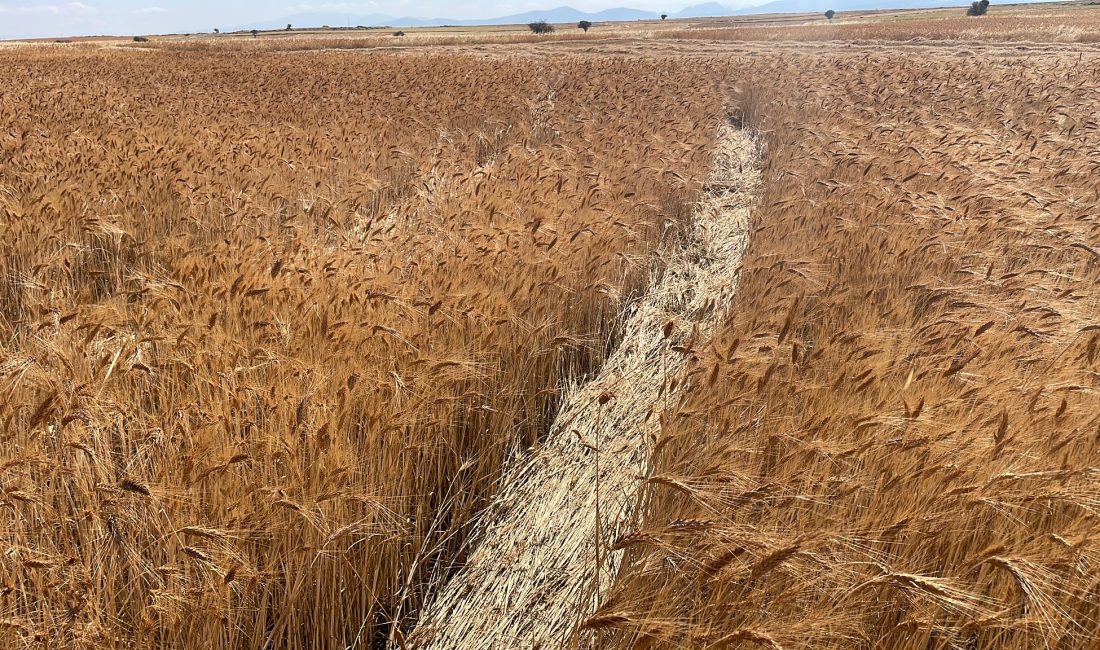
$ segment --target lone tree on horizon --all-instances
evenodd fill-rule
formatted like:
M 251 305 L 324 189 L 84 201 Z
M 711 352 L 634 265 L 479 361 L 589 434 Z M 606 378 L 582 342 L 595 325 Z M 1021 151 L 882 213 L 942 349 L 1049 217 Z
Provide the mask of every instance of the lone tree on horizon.
M 990 3 L 989 0 L 975 0 L 967 10 L 966 16 L 982 16 L 986 14 Z
M 536 34 L 549 34 L 554 32 L 554 26 L 543 20 L 539 20 L 528 24 L 529 29 Z
M 581 20 L 578 24 L 578 28 L 582 29 L 586 33 L 594 25 L 589 21 L 585 20 Z
M 831 10 L 827 10 L 824 14 L 826 18 L 830 21 L 832 20 L 835 15 L 836 12 L 834 10 L 830 9 Z
M 287 30 L 285 31 L 291 31 L 292 29 L 292 24 L 288 23 L 285 29 Z
M 252 38 L 256 38 L 258 34 L 258 30 L 256 29 L 252 29 L 250 33 L 254 37 Z
M 661 14 L 660 18 L 661 18 L 662 21 L 667 20 L 668 16 L 668 14 Z

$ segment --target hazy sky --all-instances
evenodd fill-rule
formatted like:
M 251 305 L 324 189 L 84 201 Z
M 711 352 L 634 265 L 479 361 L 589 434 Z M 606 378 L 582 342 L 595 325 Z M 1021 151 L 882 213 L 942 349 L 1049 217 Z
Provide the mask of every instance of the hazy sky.
M 588 11 L 624 6 L 640 9 L 672 11 L 704 0 L 500 0 L 446 2 L 441 0 L 414 1 L 410 0 L 373 0 L 338 2 L 304 2 L 257 0 L 0 0 L 0 38 L 102 34 L 130 34 L 209 31 L 216 27 L 230 27 L 256 21 L 310 12 L 335 12 L 359 15 L 380 14 L 404 16 L 456 18 L 486 18 L 565 5 Z M 751 3 L 745 1 L 732 0 L 724 3 L 734 7 Z

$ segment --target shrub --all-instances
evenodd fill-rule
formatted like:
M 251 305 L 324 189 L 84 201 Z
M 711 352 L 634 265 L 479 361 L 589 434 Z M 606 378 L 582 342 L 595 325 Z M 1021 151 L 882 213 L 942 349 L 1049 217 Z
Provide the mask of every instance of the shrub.
M 824 15 L 827 19 L 831 21 L 835 15 L 836 12 L 831 9 L 826 11 Z
M 548 34 L 554 32 L 554 27 L 543 19 L 538 21 L 529 23 L 528 26 L 531 31 L 536 34 Z
M 395 37 L 402 37 L 406 36 L 405 32 L 401 31 L 397 31 L 393 33 L 394 38 Z
M 594 25 L 589 21 L 585 20 L 581 20 L 578 24 L 578 28 L 582 29 L 585 33 Z
M 140 36 L 136 36 L 132 38 L 134 42 L 141 42 L 139 43 L 149 42 L 149 39 L 146 37 Z
M 660 18 L 661 18 L 662 21 L 667 20 L 668 16 L 667 14 L 661 14 Z
M 975 0 L 967 10 L 966 16 L 982 16 L 986 14 L 990 3 L 989 0 Z

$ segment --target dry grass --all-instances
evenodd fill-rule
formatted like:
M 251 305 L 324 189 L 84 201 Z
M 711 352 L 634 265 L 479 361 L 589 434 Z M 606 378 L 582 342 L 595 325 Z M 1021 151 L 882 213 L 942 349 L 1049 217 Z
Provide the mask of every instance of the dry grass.
M 228 648 L 369 647 L 417 609 L 426 574 L 459 545 L 468 520 L 490 495 L 508 451 L 546 431 L 565 382 L 601 361 L 623 302 L 648 278 L 650 253 L 685 217 L 707 171 L 720 102 L 713 88 L 668 62 L 487 62 L 468 57 L 166 53 L 22 48 L 3 55 L 9 78 L 0 95 L 0 430 L 0 646 Z
M 842 17 L 831 22 L 814 16 L 801 23 L 745 25 L 734 23 L 724 26 L 721 20 L 710 21 L 688 29 L 659 32 L 659 38 L 779 42 L 852 41 L 896 41 L 915 42 L 938 41 L 983 42 L 1079 43 L 1100 43 L 1100 11 L 1089 7 L 1039 15 L 1021 15 L 1002 13 L 995 6 L 990 14 L 979 18 L 966 17 L 964 8 L 958 8 L 956 13 L 924 18 L 918 13 L 897 17 L 879 18 L 863 16 L 848 18 Z
M 110 46 L 135 50 L 157 49 L 198 52 L 278 52 L 373 49 L 412 50 L 436 47 L 485 47 L 574 45 L 610 47 L 656 41 L 708 41 L 782 43 L 840 42 L 925 44 L 930 43 L 976 43 L 1051 44 L 1100 42 L 1100 9 L 1086 4 L 1063 3 L 1054 5 L 997 5 L 990 14 L 979 18 L 966 17 L 964 7 L 935 10 L 862 11 L 844 12 L 831 22 L 819 14 L 778 14 L 685 20 L 600 23 L 587 33 L 570 24 L 559 25 L 553 34 L 534 35 L 524 26 L 406 28 L 402 37 L 393 37 L 394 30 L 380 28 L 277 31 L 260 33 L 257 38 L 245 33 L 154 36 L 149 42 L 135 43 L 130 39 L 106 38 L 83 38 L 60 44 L 47 39 L 37 44 L 59 47 Z
M 153 39 L 150 43 L 122 43 L 123 48 L 152 48 L 180 51 L 222 52 L 226 51 L 255 52 L 286 52 L 316 50 L 345 50 L 389 48 L 397 49 L 420 48 L 428 46 L 453 46 L 483 44 L 509 45 L 582 41 L 596 41 L 628 33 L 635 36 L 635 31 L 608 30 L 586 33 L 579 30 L 558 32 L 542 35 L 519 31 L 501 32 L 471 30 L 457 33 L 410 29 L 404 36 L 394 37 L 392 31 L 343 34 L 324 32 L 314 34 L 266 36 L 257 38 L 245 37 L 210 37 Z
M 618 583 L 586 628 L 617 647 L 914 648 L 1087 648 L 1097 639 L 1100 488 L 1096 458 L 1100 436 L 1100 376 L 1098 172 L 1100 79 L 1095 67 L 1072 65 L 1077 56 L 959 59 L 951 54 L 837 53 L 751 57 L 737 63 L 746 79 L 756 79 L 743 101 L 769 139 L 763 191 L 741 286 L 726 324 L 688 372 L 694 383 L 678 406 L 666 411 L 639 527 L 616 542 L 628 554 Z
M 536 35 L 519 31 L 490 31 L 442 32 L 427 30 L 410 30 L 405 37 L 395 38 L 390 32 L 359 34 L 355 33 L 279 34 L 257 38 L 246 37 L 207 37 L 154 39 L 149 43 L 121 42 L 120 47 L 131 49 L 155 48 L 176 51 L 285 51 L 361 49 L 399 49 L 458 46 L 551 45 L 557 43 L 591 44 L 677 40 L 698 40 L 787 43 L 840 41 L 855 42 L 1076 43 L 1100 43 L 1100 10 L 1085 8 L 1040 15 L 994 14 L 979 18 L 967 18 L 960 7 L 957 13 L 926 17 L 916 13 L 899 17 L 854 16 L 829 22 L 815 16 L 800 21 L 789 19 L 712 19 L 696 23 L 642 24 L 611 24 L 586 32 L 564 30 L 548 35 Z

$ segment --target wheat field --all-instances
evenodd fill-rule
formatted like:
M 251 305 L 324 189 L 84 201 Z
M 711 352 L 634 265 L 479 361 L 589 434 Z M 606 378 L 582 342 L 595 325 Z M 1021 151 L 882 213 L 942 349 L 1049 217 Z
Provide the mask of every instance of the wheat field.
M 722 331 L 696 353 L 690 388 L 667 418 L 644 490 L 647 495 L 641 525 L 613 542 L 628 558 L 618 584 L 586 626 L 623 647 L 910 648 L 1090 648 L 1098 637 L 1097 509 L 1100 504 L 1096 457 L 1100 433 L 1099 229 L 1097 183 L 1100 141 L 1097 61 L 1077 68 L 1060 55 L 960 59 L 948 52 L 917 57 L 881 52 L 748 58 L 740 62 L 748 78 L 779 80 L 751 85 L 742 100 L 767 138 L 765 178 L 741 286 Z
M 2 434 L 2 630 L 6 642 L 153 647 L 316 647 L 334 639 L 367 646 L 379 630 L 416 612 L 423 575 L 457 543 L 511 448 L 535 439 L 554 414 L 560 385 L 599 362 L 614 335 L 618 310 L 648 276 L 648 253 L 682 226 L 707 164 L 718 97 L 666 62 L 485 62 L 458 56 L 379 57 L 370 61 L 330 54 L 295 59 L 112 52 L 4 55 L 19 82 L 4 88 L 0 238 Z
M 1100 432 L 1100 192 L 1100 59 L 1090 45 L 1096 21 L 1087 8 L 968 20 L 950 16 L 813 25 L 697 26 L 562 37 L 411 35 L 409 43 L 311 37 L 20 45 L 0 50 L 8 80 L 0 92 L 0 648 L 413 648 L 419 612 L 462 567 L 505 474 L 550 432 L 567 388 L 594 374 L 621 342 L 624 316 L 662 273 L 670 247 L 686 246 L 722 128 L 741 125 L 762 142 L 762 175 L 736 295 L 713 335 L 677 345 L 676 397 L 646 406 L 660 422 L 629 529 L 591 542 L 622 558 L 592 614 L 578 607 L 572 646 L 609 648 L 1091 648 L 1100 634 L 1100 467 L 1095 459 Z

